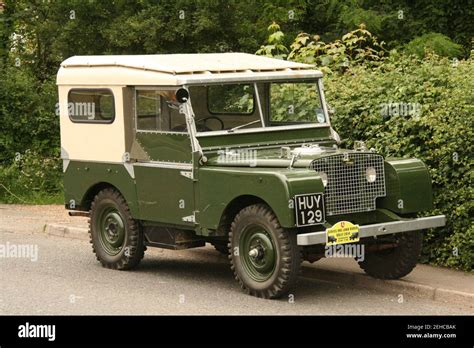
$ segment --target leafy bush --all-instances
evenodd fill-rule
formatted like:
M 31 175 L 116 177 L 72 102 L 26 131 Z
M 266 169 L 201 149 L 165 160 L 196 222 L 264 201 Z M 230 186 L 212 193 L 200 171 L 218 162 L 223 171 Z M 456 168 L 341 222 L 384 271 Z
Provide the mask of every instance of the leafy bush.
M 327 73 L 331 73 L 333 70 L 341 72 L 347 69 L 349 65 L 364 62 L 365 64 L 376 65 L 382 60 L 386 52 L 383 46 L 383 43 L 379 43 L 376 37 L 372 35 L 369 31 L 365 29 L 365 25 L 361 24 L 359 29 L 350 32 L 342 36 L 342 38 L 329 43 L 323 43 L 318 35 L 311 36 L 305 33 L 300 33 L 295 39 L 291 46 L 292 50 L 288 56 L 288 59 L 310 64 L 315 64 Z
M 37 81 L 27 66 L 22 65 L 17 68 L 13 62 L 3 69 L 0 78 L 0 114 L 1 118 L 0 127 L 0 162 L 6 162 L 11 163 L 18 152 L 22 153 L 29 149 L 34 149 L 37 153 L 46 157 L 54 155 L 59 147 L 59 118 L 55 113 L 55 106 L 57 102 L 57 89 L 53 78 L 44 82 Z
M 285 35 L 281 30 L 279 25 L 277 23 L 273 22 L 267 29 L 270 34 L 267 40 L 267 45 L 262 45 L 256 53 L 258 55 L 263 55 L 269 57 L 280 59 L 286 58 L 288 52 L 288 48 L 284 44 L 284 39 Z
M 0 201 L 8 203 L 61 203 L 62 189 L 61 178 L 62 174 L 61 167 L 61 161 L 58 157 L 52 158 L 46 158 L 31 150 L 26 150 L 24 154 L 16 153 L 13 163 L 5 165 L 0 165 Z
M 421 36 L 417 37 L 411 41 L 405 46 L 405 50 L 408 54 L 412 54 L 416 55 L 420 58 L 424 57 L 426 52 L 433 52 L 438 55 L 443 56 L 452 57 L 450 58 L 459 57 L 463 54 L 461 45 L 457 44 L 450 39 L 446 36 L 439 33 L 429 33 Z
M 12 203 L 28 203 L 61 202 L 58 196 L 61 189 L 61 169 L 59 165 L 59 118 L 55 113 L 55 105 L 57 98 L 56 86 L 53 80 L 37 81 L 28 66 L 21 64 L 18 68 L 12 61 L 8 66 L 3 68 L 0 78 L 0 201 Z

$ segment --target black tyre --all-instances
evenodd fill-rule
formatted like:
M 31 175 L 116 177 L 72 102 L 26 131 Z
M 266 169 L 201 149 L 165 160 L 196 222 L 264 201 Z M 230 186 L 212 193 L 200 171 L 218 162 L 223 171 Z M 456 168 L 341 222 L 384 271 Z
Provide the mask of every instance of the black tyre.
M 388 249 L 366 253 L 364 260 L 359 262 L 360 267 L 370 276 L 381 279 L 398 279 L 407 275 L 415 268 L 422 249 L 422 235 L 421 231 L 412 231 L 410 232 L 394 234 L 395 242 L 398 246 Z
M 254 296 L 264 298 L 278 298 L 288 293 L 296 282 L 302 258 L 301 250 L 296 243 L 296 234 L 288 231 L 281 227 L 276 217 L 270 208 L 263 204 L 255 204 L 241 210 L 232 223 L 229 238 L 230 253 L 229 258 L 236 279 L 247 293 Z
M 90 241 L 97 258 L 104 267 L 113 269 L 124 270 L 133 268 L 137 266 L 143 257 L 145 250 L 143 236 L 139 224 L 132 217 L 128 206 L 122 195 L 114 189 L 110 188 L 101 191 L 96 195 L 92 203 L 90 212 L 89 227 Z

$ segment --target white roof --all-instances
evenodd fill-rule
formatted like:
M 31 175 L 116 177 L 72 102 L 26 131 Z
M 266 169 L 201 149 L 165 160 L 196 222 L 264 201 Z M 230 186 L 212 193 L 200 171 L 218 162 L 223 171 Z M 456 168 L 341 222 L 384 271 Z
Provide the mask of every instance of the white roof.
M 205 53 L 199 54 L 138 55 L 96 56 L 76 56 L 69 58 L 62 63 L 58 73 L 57 82 L 60 85 L 91 84 L 162 85 L 174 85 L 234 81 L 303 78 L 310 78 L 321 77 L 322 73 L 310 65 L 243 53 Z

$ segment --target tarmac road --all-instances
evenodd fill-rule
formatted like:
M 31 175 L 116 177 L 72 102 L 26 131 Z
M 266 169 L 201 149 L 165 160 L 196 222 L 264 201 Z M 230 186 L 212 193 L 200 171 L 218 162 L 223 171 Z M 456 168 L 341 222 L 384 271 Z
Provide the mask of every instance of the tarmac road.
M 267 315 L 387 314 L 439 315 L 444 314 L 473 314 L 473 309 L 405 294 L 401 295 L 335 284 L 300 276 L 298 285 L 291 297 L 279 300 L 265 300 L 254 298 L 243 293 L 231 274 L 226 258 L 210 247 L 180 251 L 171 251 L 149 248 L 140 266 L 134 271 L 115 271 L 102 268 L 94 257 L 89 242 L 45 235 L 33 227 L 25 229 L 20 228 L 18 223 L 0 227 L 0 244 L 29 244 L 38 247 L 38 261 L 32 261 L 26 258 L 0 257 L 0 314 L 164 314 L 168 315 L 195 314 L 247 314 Z

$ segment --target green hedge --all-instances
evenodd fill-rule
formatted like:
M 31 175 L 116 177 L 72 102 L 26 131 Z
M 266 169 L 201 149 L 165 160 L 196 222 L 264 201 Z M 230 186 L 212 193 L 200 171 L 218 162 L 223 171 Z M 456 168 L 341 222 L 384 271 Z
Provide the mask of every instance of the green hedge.
M 330 74 L 325 79 L 327 101 L 337 111 L 332 118 L 333 126 L 345 141 L 345 145 L 351 147 L 354 140 L 365 140 L 369 148 L 373 147 L 386 156 L 421 158 L 430 169 L 433 182 L 435 209 L 427 214 L 446 214 L 448 222 L 446 228 L 429 231 L 426 237 L 422 261 L 472 271 L 474 263 L 474 250 L 473 193 L 472 181 L 473 177 L 472 162 L 474 133 L 473 129 L 474 91 L 473 75 L 474 58 L 457 62 L 434 55 L 429 55 L 422 60 L 393 53 L 378 68 L 369 68 L 363 65 L 352 66 L 343 74 Z M 408 112 L 404 106 L 411 106 L 415 111 L 418 107 L 420 112 Z M 387 106 L 393 111 L 387 115 Z
M 14 62 L 10 62 L 8 67 L 1 69 L 0 84 L 0 202 L 15 203 L 58 203 L 62 201 L 61 169 L 59 157 L 59 118 L 55 112 L 55 106 L 57 102 L 57 89 L 53 78 L 42 82 L 38 81 L 27 66 L 15 66 Z

